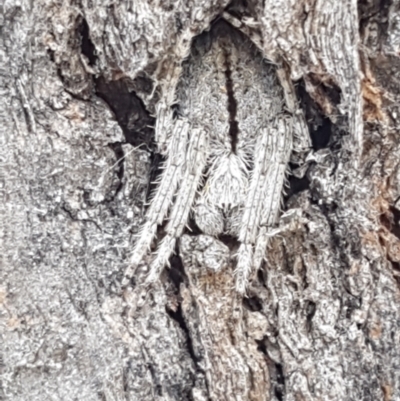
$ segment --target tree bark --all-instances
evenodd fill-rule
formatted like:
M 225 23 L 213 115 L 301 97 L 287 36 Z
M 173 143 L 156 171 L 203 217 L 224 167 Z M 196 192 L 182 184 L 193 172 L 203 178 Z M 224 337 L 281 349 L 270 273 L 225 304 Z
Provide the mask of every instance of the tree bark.
M 187 2 L 140 0 L 115 2 L 94 0 L 43 1 L 11 0 L 4 2 L 0 53 L 1 105 L 1 161 L 0 378 L 0 400 L 255 400 L 400 400 L 400 292 L 400 188 L 398 123 L 400 90 L 400 3 L 396 0 L 298 0 L 258 1 L 198 0 Z M 186 233 L 157 284 L 145 291 L 135 276 L 129 289 L 121 289 L 121 280 L 158 171 L 160 157 L 155 151 L 153 130 L 156 104 L 168 87 L 165 65 L 179 65 L 182 46 L 187 46 L 219 17 L 246 33 L 267 59 L 279 66 L 282 80 L 297 97 L 290 100 L 292 111 L 305 121 L 312 145 L 306 160 L 293 160 L 282 215 L 268 249 L 266 260 L 243 298 L 234 289 L 234 259 L 237 242 L 231 238 L 211 239 L 199 233 Z M 212 274 L 204 265 L 204 255 L 217 249 L 225 267 Z

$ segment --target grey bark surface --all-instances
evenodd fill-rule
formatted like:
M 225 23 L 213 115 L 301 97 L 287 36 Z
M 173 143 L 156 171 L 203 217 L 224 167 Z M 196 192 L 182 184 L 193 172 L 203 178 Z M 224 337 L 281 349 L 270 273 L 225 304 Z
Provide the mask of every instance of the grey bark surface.
M 43 1 L 9 0 L 2 5 L 0 47 L 0 197 L 0 400 L 197 400 L 385 400 L 400 400 L 400 172 L 399 168 L 400 34 L 400 3 L 396 0 L 382 2 L 371 0 L 295 0 L 231 2 L 220 0 L 197 0 L 189 2 L 142 0 L 116 2 L 92 0 Z M 243 297 L 234 290 L 234 257 L 238 243 L 229 237 L 216 238 L 188 231 L 180 240 L 176 254 L 155 285 L 145 291 L 136 281 L 143 272 L 139 271 L 127 290 L 120 287 L 158 169 L 153 134 L 155 108 L 163 91 L 167 91 L 170 66 L 181 64 L 182 49 L 220 17 L 249 36 L 267 59 L 276 64 L 287 85 L 296 89 L 297 99 L 286 99 L 292 110 L 303 113 L 313 144 L 306 161 L 293 162 L 282 216 L 277 225 L 277 234 L 271 238 L 264 264 Z M 214 273 L 205 262 L 220 266 Z

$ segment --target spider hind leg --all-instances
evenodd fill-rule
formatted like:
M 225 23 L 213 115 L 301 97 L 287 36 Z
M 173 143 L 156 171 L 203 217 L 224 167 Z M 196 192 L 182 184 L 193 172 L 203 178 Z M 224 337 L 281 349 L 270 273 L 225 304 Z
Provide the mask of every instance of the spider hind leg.
M 280 209 L 280 205 L 287 167 L 292 148 L 292 121 L 285 116 L 280 116 L 270 123 L 269 127 L 262 129 L 256 148 L 257 149 L 254 162 L 254 166 L 246 199 L 239 235 L 240 246 L 237 254 L 236 283 L 237 291 L 241 293 L 245 292 L 249 276 L 252 270 L 258 269 L 263 259 L 268 237 L 268 231 L 275 223 Z

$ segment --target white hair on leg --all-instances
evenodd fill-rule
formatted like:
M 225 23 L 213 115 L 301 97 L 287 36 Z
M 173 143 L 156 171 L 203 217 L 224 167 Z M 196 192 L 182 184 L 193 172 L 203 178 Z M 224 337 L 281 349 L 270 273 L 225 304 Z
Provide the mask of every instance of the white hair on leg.
M 146 281 L 149 282 L 155 281 L 159 276 L 163 267 L 168 263 L 168 260 L 174 250 L 177 238 L 181 236 L 187 223 L 194 199 L 201 181 L 202 173 L 206 163 L 207 151 L 207 136 L 204 130 L 198 129 L 194 129 L 190 134 L 190 141 L 186 155 L 185 166 L 185 171 L 182 178 L 173 208 L 172 209 L 170 219 L 166 227 L 166 234 L 156 252 L 156 257 L 150 267 L 150 272 Z
M 251 270 L 259 268 L 258 256 L 260 252 L 261 241 L 265 240 L 265 234 L 259 242 L 257 236 L 262 225 L 264 216 L 268 216 L 266 224 L 270 227 L 274 224 L 280 209 L 280 202 L 284 180 L 281 173 L 281 166 L 284 165 L 285 171 L 291 150 L 291 123 L 286 117 L 279 117 L 272 121 L 268 127 L 261 130 L 261 134 L 257 142 L 255 160 L 248 193 L 246 199 L 239 237 L 241 243 L 237 255 L 237 267 L 235 271 L 237 279 L 236 287 L 239 292 L 244 293 Z M 254 245 L 257 250 L 253 256 Z
M 167 214 L 178 185 L 183 174 L 189 126 L 188 122 L 183 120 L 176 120 L 171 139 L 168 146 L 167 153 L 167 158 L 161 178 L 160 183 L 152 200 L 149 208 L 146 214 L 146 221 L 141 230 L 139 238 L 134 247 L 130 260 L 130 264 L 125 273 L 122 285 L 126 286 L 133 275 L 138 265 L 144 256 L 149 250 L 152 242 L 156 235 L 158 225 L 163 222 Z

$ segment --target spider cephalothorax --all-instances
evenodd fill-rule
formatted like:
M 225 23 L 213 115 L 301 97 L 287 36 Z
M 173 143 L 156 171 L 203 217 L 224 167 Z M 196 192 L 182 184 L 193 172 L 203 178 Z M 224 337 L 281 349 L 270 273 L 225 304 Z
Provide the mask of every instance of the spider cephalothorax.
M 173 104 L 161 100 L 158 108 L 156 136 L 159 151 L 165 156 L 166 160 L 159 183 L 146 214 L 146 219 L 132 255 L 132 263 L 125 275 L 125 284 L 129 280 L 138 265 L 149 250 L 159 226 L 167 219 L 165 234 L 158 247 L 150 267 L 149 280 L 156 279 L 172 254 L 177 240 L 183 233 L 191 212 L 199 228 L 206 234 L 214 236 L 227 233 L 236 237 L 240 244 L 237 254 L 237 290 L 244 293 L 250 271 L 259 267 L 265 255 L 269 228 L 273 226 L 279 212 L 286 172 L 292 148 L 292 118 L 285 110 L 284 94 L 278 82 L 274 66 L 267 63 L 246 37 L 223 21 L 218 21 L 210 31 L 199 36 L 193 43 L 189 57 L 185 60 L 175 92 L 175 117 L 170 108 Z

